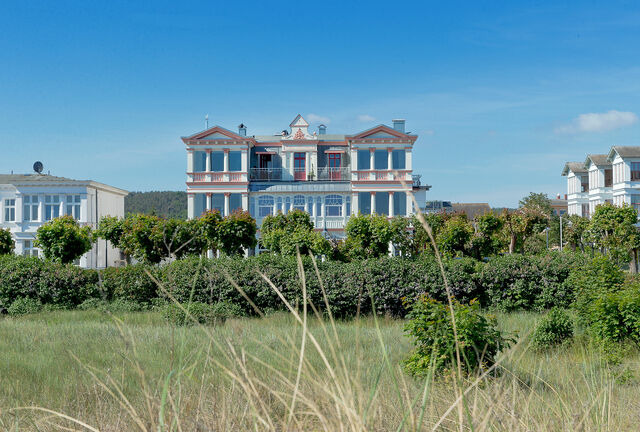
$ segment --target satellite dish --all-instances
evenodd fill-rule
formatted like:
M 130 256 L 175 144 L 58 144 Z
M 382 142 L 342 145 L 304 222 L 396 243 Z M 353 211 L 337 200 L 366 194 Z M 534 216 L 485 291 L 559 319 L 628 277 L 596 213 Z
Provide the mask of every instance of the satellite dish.
M 39 174 L 41 174 L 44 168 L 42 162 L 38 161 L 36 161 L 33 166 L 33 170 Z

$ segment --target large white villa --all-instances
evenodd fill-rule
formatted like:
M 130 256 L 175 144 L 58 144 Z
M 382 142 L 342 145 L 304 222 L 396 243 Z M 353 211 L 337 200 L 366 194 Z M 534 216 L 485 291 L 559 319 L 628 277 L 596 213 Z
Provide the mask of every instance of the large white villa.
M 393 120 L 393 127 L 382 125 L 351 135 L 328 134 L 326 126 L 319 125 L 317 131 L 309 132 L 309 124 L 299 115 L 279 134 L 247 136 L 247 127 L 241 124 L 236 133 L 219 126 L 182 138 L 187 150 L 187 172 L 188 216 L 193 219 L 209 209 L 216 209 L 226 216 L 235 209 L 248 210 L 260 226 L 265 216 L 297 209 L 308 211 L 317 230 L 323 231 L 327 236 L 342 237 L 347 220 L 353 214 L 409 215 L 413 213 L 413 205 L 408 193 L 413 192 L 422 204 L 429 186 L 420 184 L 420 177 L 413 175 L 412 152 L 418 136 L 405 131 L 405 120 Z
M 600 154 L 588 155 L 584 162 L 566 162 L 562 175 L 567 176 L 568 196 L 568 214 L 575 214 L 588 217 L 594 212 L 597 205 L 607 202 L 620 206 L 626 203 L 640 211 L 640 146 L 613 146 L 607 154 Z
M 71 215 L 82 224 L 88 224 L 95 228 L 101 217 L 106 216 L 124 217 L 124 197 L 129 193 L 124 190 L 89 180 L 74 180 L 56 176 L 34 173 L 32 174 L 0 174 L 0 227 L 10 229 L 15 241 L 17 254 L 37 256 L 41 253 L 34 245 L 36 231 L 45 222 L 62 215 Z M 88 268 L 101 268 L 117 264 L 122 258 L 120 252 L 112 247 L 104 240 L 100 239 L 88 253 L 81 257 L 79 265 Z

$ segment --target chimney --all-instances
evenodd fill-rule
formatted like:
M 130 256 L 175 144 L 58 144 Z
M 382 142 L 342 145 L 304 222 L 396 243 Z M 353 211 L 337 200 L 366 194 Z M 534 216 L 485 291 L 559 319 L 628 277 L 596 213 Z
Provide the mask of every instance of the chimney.
M 238 132 L 240 136 L 242 136 L 246 137 L 247 131 L 247 130 L 246 126 L 242 123 L 238 126 Z
M 405 133 L 405 120 L 403 119 L 394 119 L 392 120 L 393 124 L 393 129 L 394 129 L 399 132 L 404 133 Z
M 567 194 L 564 194 L 564 199 L 567 200 Z
M 560 200 L 561 199 L 561 195 L 559 192 L 557 195 L 557 199 Z
M 324 124 L 320 124 L 318 127 L 318 134 L 321 135 L 326 135 L 326 126 Z

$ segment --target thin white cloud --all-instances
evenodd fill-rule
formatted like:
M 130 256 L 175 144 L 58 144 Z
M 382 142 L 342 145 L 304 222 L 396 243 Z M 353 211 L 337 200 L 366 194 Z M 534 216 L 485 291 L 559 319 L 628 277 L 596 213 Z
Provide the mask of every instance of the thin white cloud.
M 376 119 L 372 116 L 365 114 L 361 114 L 363 115 L 358 115 L 358 121 L 363 122 L 371 122 L 375 120 Z
M 330 123 L 330 118 L 312 113 L 309 113 L 307 117 L 308 121 L 314 123 L 316 122 L 325 124 L 325 125 Z
M 590 113 L 582 114 L 575 118 L 571 123 L 564 125 L 555 128 L 555 133 L 564 134 L 581 133 L 604 132 L 632 125 L 638 122 L 638 116 L 632 112 L 623 112 L 615 110 L 611 110 L 604 113 Z

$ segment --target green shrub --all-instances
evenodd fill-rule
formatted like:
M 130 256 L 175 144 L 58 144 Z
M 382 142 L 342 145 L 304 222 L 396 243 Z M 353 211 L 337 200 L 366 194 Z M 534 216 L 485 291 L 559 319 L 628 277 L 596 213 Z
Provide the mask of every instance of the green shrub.
M 448 305 L 424 295 L 412 304 L 408 315 L 409 321 L 405 326 L 405 333 L 413 339 L 414 349 L 404 363 L 405 369 L 409 374 L 416 376 L 424 376 L 431 371 L 438 372 L 447 371 L 456 368 L 456 345 L 450 311 Z M 503 336 L 497 328 L 497 324 L 495 318 L 482 315 L 478 302 L 472 302 L 468 305 L 454 302 L 454 310 L 462 368 L 468 372 L 489 367 L 495 363 L 497 353 L 510 345 L 511 340 Z
M 613 292 L 604 292 L 597 296 L 589 306 L 586 320 L 589 332 L 597 341 L 608 343 L 629 340 L 640 344 L 640 283 L 631 283 L 624 286 L 621 290 Z
M 10 230 L 7 227 L 6 229 L 0 228 L 0 255 L 12 254 L 15 248 L 15 241 L 14 241 Z
M 7 305 L 19 298 L 31 298 L 39 300 L 43 304 L 54 304 L 66 307 L 73 307 L 81 303 L 86 299 L 97 295 L 97 271 L 82 269 L 70 264 L 63 264 L 45 261 L 39 258 L 8 255 L 0 257 L 0 303 Z
M 42 304 L 38 301 L 32 298 L 17 298 L 7 309 L 8 314 L 13 315 L 19 315 L 30 314 L 39 312 L 42 308 Z
M 573 338 L 573 321 L 571 317 L 565 310 L 558 308 L 553 308 L 545 315 L 537 325 L 533 334 L 532 341 L 533 346 L 538 349 L 543 349 L 562 344 Z
M 158 297 L 158 288 L 156 282 L 154 282 L 147 272 L 151 273 L 155 278 L 161 279 L 161 272 L 159 268 L 151 265 L 136 264 L 123 267 L 112 267 L 104 269 L 100 273 L 102 283 L 101 287 L 107 299 L 119 299 L 126 300 L 141 304 L 149 304 L 153 299 Z
M 78 309 L 83 310 L 98 310 L 104 312 L 116 313 L 129 312 L 136 312 L 146 310 L 149 308 L 145 305 L 130 300 L 120 299 L 115 299 L 112 301 L 107 301 L 103 299 L 93 298 L 87 300 L 78 306 Z
M 166 305 L 163 312 L 164 317 L 171 323 L 178 325 L 187 325 L 194 324 L 194 321 L 198 323 L 207 325 L 220 324 L 225 322 L 227 318 L 242 314 L 238 307 L 225 302 L 209 304 L 198 302 L 179 305 L 172 303 Z
M 478 283 L 486 295 L 486 300 L 483 305 L 492 307 L 505 312 L 517 310 L 542 310 L 554 307 L 570 307 L 575 297 L 573 284 L 566 284 L 572 268 L 580 265 L 585 260 L 580 254 L 551 252 L 543 255 L 521 255 L 517 254 L 501 256 L 492 258 L 478 275 Z

